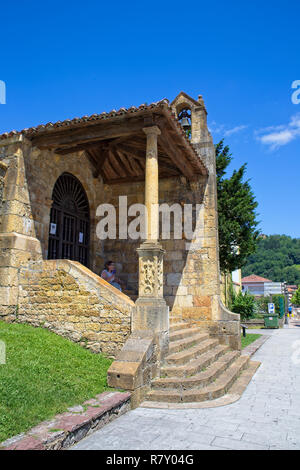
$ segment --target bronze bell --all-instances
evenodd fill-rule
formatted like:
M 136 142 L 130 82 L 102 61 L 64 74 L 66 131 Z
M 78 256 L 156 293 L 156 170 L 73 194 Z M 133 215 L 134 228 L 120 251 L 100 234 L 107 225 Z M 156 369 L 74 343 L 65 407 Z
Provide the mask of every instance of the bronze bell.
M 181 124 L 184 130 L 186 130 L 190 129 L 191 125 L 190 127 L 190 123 L 187 117 L 183 117 L 181 121 Z

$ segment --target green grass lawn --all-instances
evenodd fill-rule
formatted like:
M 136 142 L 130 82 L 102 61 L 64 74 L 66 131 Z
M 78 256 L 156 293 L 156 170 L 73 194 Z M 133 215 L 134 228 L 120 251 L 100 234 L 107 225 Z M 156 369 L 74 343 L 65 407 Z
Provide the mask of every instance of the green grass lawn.
M 263 335 L 257 334 L 247 334 L 246 332 L 246 337 L 241 336 L 241 339 L 242 349 L 244 348 L 256 340 Z
M 264 325 L 259 326 L 257 325 L 252 325 L 247 327 L 250 329 L 264 329 Z
M 93 353 L 45 329 L 37 328 L 23 324 L 10 324 L 0 321 L 0 339 L 6 343 L 6 364 L 0 364 L 0 442 L 12 436 L 25 431 L 42 421 L 48 419 L 74 405 L 82 402 L 108 389 L 106 380 L 107 370 L 113 361 L 101 355 Z

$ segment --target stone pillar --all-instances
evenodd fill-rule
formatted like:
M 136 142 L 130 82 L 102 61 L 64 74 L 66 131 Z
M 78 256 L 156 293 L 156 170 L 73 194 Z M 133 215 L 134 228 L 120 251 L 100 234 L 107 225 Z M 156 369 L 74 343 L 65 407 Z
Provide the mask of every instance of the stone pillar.
M 147 208 L 148 219 L 147 228 L 147 240 L 137 249 L 139 257 L 139 296 L 136 302 L 136 311 L 133 316 L 132 327 L 133 331 L 147 330 L 152 332 L 156 338 L 156 343 L 159 347 L 160 356 L 162 356 L 167 349 L 168 345 L 169 315 L 168 308 L 163 297 L 163 255 L 164 251 L 158 242 L 159 230 L 159 219 L 158 204 L 159 198 L 157 136 L 161 133 L 157 125 L 143 129 L 147 137 L 146 164 L 145 187 L 145 204 Z
M 0 318 L 5 320 L 12 321 L 17 318 L 18 294 L 18 271 L 20 267 L 27 265 L 29 261 L 42 259 L 40 241 L 36 239 L 34 223 L 31 210 L 31 203 L 26 174 L 25 159 L 30 151 L 30 143 L 26 142 L 22 136 L 16 136 L 0 142 L 0 155 L 1 167 L 6 166 L 6 173 L 1 185 L 0 218 Z
M 158 210 L 159 194 L 158 164 L 157 137 L 162 133 L 157 126 L 150 127 L 142 129 L 147 136 L 146 158 L 145 181 L 145 203 L 147 210 L 147 241 L 152 240 L 153 242 L 157 242 L 159 233 L 159 214 Z

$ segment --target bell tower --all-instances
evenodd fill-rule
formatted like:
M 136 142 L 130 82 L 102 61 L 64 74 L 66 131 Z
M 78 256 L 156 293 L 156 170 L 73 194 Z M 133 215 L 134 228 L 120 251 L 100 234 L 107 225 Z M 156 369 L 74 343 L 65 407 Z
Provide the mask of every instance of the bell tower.
M 180 92 L 171 104 L 172 109 L 191 141 L 191 143 L 196 144 L 210 140 L 212 143 L 212 139 L 207 127 L 207 113 L 202 96 L 200 94 L 197 101 L 190 97 L 185 92 Z

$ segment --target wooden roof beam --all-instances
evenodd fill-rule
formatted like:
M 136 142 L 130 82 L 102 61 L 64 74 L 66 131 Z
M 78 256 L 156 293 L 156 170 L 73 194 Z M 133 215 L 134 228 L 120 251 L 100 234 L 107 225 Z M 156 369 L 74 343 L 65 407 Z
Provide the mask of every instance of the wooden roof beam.
M 82 127 L 78 129 L 69 129 L 69 131 L 65 130 L 60 132 L 50 132 L 45 135 L 38 135 L 32 138 L 32 144 L 40 148 L 61 149 L 61 150 L 83 144 L 94 143 L 98 141 L 129 136 L 139 132 L 143 127 L 143 119 L 139 119 L 139 120 L 110 123 L 110 125 L 106 125 L 102 122 L 101 124 Z
M 116 149 L 116 152 L 120 159 L 122 163 L 126 170 L 127 174 L 131 176 L 135 176 L 135 172 L 131 166 L 128 159 L 126 157 L 119 149 Z
M 143 170 L 145 166 L 146 156 L 146 151 L 143 152 L 127 145 L 118 146 L 131 157 L 139 161 L 143 162 Z M 159 166 L 167 170 L 176 171 L 178 171 L 177 170 L 176 166 L 173 166 L 161 161 L 161 157 L 159 156 L 158 158 Z
M 97 141 L 95 142 L 91 142 L 84 144 L 76 145 L 71 147 L 63 148 L 59 148 L 55 149 L 55 153 L 62 155 L 66 155 L 67 154 L 76 152 L 82 150 L 87 150 L 97 148 L 105 146 L 104 145 L 103 141 Z M 106 146 L 107 148 L 107 143 Z
M 101 147 L 105 147 L 109 148 L 113 147 L 118 144 L 126 141 L 131 138 L 131 134 L 130 136 L 127 135 L 120 138 L 115 139 L 111 142 L 107 142 L 106 140 L 99 140 L 69 147 L 59 148 L 55 149 L 55 153 L 62 155 L 64 155 L 82 150 L 97 148 Z
M 112 149 L 109 149 L 109 157 L 112 164 L 118 171 L 119 175 L 123 178 L 127 177 L 128 175 L 126 171 L 126 169 L 123 164 L 119 157 L 116 153 L 114 153 Z
M 89 159 L 92 163 L 95 169 L 93 173 L 94 178 L 98 178 L 101 173 L 102 175 L 102 169 L 105 162 L 108 157 L 108 151 L 102 151 L 101 154 L 100 159 L 98 155 L 96 157 L 94 151 L 91 149 L 88 150 L 86 150 L 86 154 Z
M 182 153 L 178 151 L 178 150 L 173 142 L 166 133 L 162 133 L 162 134 L 158 136 L 158 141 L 161 146 L 164 150 L 164 151 L 169 157 L 173 163 L 181 172 L 185 176 L 189 179 L 195 179 L 195 172 L 193 168 L 187 163 L 187 160 L 184 161 Z

